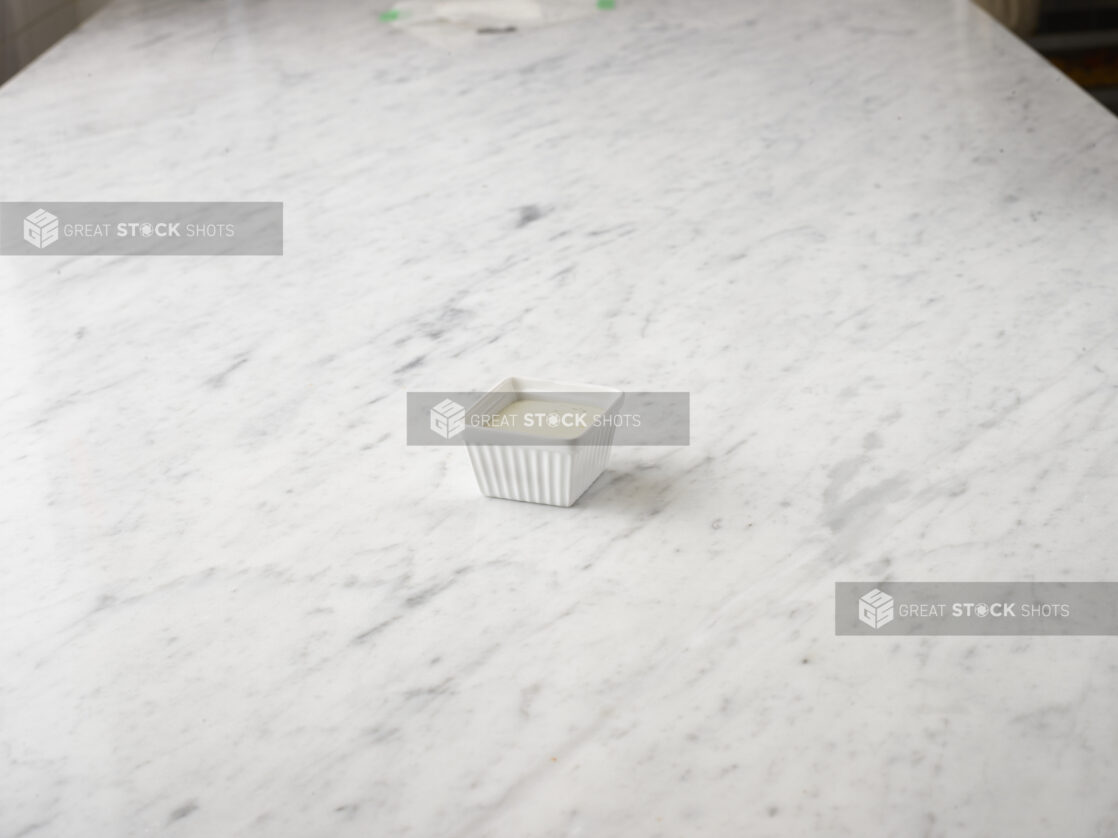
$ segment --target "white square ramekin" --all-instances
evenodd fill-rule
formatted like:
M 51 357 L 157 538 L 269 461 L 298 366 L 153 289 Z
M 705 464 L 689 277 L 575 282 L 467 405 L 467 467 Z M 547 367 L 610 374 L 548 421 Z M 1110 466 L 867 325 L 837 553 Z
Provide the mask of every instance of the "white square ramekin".
M 572 506 L 605 469 L 609 459 L 615 428 L 614 422 L 624 398 L 623 392 L 613 388 L 510 376 L 501 381 L 466 411 L 464 437 L 480 490 L 485 496 L 566 507 Z M 546 398 L 560 393 L 564 402 L 602 409 L 602 421 L 572 439 L 547 439 L 521 431 L 479 426 L 476 417 L 496 414 L 508 405 L 524 398 Z

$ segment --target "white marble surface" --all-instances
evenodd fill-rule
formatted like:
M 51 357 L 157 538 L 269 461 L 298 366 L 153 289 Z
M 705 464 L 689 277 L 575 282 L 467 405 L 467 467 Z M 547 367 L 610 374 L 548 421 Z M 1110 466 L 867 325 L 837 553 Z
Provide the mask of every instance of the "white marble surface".
M 586 20 L 445 54 L 380 24 L 368 2 L 116 2 L 0 90 L 0 200 L 284 200 L 288 242 L 283 258 L 0 258 L 0 837 L 39 836 L 1112 836 L 1118 833 L 1118 646 L 1113 638 L 835 638 L 834 580 L 1115 580 L 1118 477 L 1118 131 L 1112 117 L 966 2 L 631 2 Z M 693 445 L 680 449 L 626 449 L 576 508 L 560 509 L 482 499 L 463 451 L 403 445 L 405 390 L 484 387 L 507 373 L 693 392 Z

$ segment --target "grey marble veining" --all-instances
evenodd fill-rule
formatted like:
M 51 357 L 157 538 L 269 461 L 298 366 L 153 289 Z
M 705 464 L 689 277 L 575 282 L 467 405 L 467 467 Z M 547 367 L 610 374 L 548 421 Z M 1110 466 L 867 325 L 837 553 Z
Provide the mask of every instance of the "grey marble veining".
M 0 836 L 865 836 L 1116 835 L 1118 648 L 1112 638 L 838 638 L 833 634 L 835 580 L 1114 580 L 1118 482 L 1118 251 L 1115 247 L 1118 134 L 1111 116 L 967 2 L 633 2 L 584 20 L 445 53 L 380 24 L 368 3 L 116 1 L 0 90 L 0 200 L 284 200 L 287 244 L 283 258 L 6 258 L 0 270 Z M 404 446 L 404 391 L 482 388 L 508 373 L 693 393 L 692 446 L 623 450 L 576 508 L 560 509 L 482 499 L 462 450 Z

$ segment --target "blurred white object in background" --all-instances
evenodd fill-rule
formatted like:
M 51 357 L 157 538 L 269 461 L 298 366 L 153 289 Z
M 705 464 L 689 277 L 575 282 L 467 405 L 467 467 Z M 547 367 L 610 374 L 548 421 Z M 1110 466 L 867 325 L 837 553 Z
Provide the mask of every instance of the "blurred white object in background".
M 596 0 L 402 0 L 394 4 L 390 12 L 382 17 L 393 25 L 437 46 L 448 47 L 468 45 L 480 37 L 512 33 L 524 29 L 554 24 L 593 14 L 599 9 Z
M 1009 29 L 1022 36 L 1032 34 L 1036 27 L 1039 15 L 1040 0 L 973 0 L 977 5 L 984 9 Z

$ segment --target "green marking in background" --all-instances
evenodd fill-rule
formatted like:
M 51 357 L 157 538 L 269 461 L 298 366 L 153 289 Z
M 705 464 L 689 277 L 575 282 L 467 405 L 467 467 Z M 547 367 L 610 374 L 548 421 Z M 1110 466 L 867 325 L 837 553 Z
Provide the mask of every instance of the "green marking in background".
M 382 13 L 379 17 L 380 20 L 384 22 L 390 22 L 399 18 L 399 10 L 392 9 Z
M 610 10 L 615 8 L 615 0 L 598 0 L 597 5 L 598 8 L 604 10 Z

